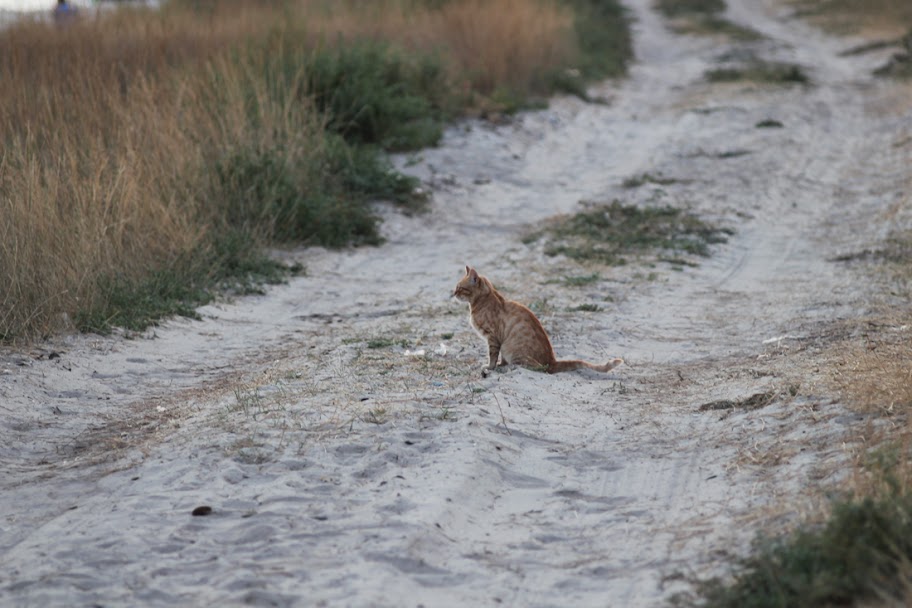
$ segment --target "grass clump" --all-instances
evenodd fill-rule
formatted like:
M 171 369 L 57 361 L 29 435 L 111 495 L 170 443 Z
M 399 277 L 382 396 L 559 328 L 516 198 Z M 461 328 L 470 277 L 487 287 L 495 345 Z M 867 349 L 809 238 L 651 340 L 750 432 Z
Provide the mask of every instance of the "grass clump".
M 587 303 L 578 305 L 569 309 L 572 312 L 601 312 L 601 307 L 595 304 Z
M 402 52 L 367 40 L 337 49 L 331 53 L 316 53 L 307 67 L 308 89 L 313 96 L 317 109 L 329 117 L 327 128 L 354 144 L 373 144 L 392 151 L 409 150 L 435 145 L 442 135 L 442 113 L 443 99 L 439 97 L 445 88 L 443 64 L 435 56 L 420 56 L 410 61 Z
M 564 0 L 575 12 L 575 29 L 578 47 L 581 54 L 578 63 L 579 69 L 586 78 L 597 79 L 624 76 L 632 56 L 632 42 L 626 10 L 621 3 L 614 0 Z
M 726 5 L 724 0 L 658 0 L 656 6 L 663 14 L 669 17 L 675 17 L 684 15 L 699 14 L 713 14 L 725 11 Z
M 565 277 L 563 283 L 569 286 L 583 286 L 598 282 L 601 278 L 598 273 L 593 273 L 588 275 L 570 276 Z
M 410 342 L 406 339 L 394 339 L 382 337 L 378 338 L 373 338 L 368 340 L 366 344 L 368 349 L 381 349 L 395 346 L 406 347 L 410 345 Z
M 788 63 L 754 60 L 740 66 L 719 68 L 707 71 L 705 76 L 709 82 L 732 82 L 747 81 L 760 83 L 781 84 L 787 85 L 792 84 L 810 84 L 810 79 L 802 67 Z
M 678 182 L 678 179 L 665 177 L 659 174 L 646 173 L 642 174 L 626 178 L 622 183 L 622 187 L 629 189 L 637 188 L 646 184 L 665 185 L 670 185 Z
M 701 584 L 699 589 L 700 600 L 690 603 L 707 608 L 807 608 L 856 605 L 865 601 L 874 601 L 888 605 L 907 605 L 912 596 L 912 494 L 907 485 L 886 473 L 883 490 L 874 495 L 840 500 L 833 504 L 829 518 L 822 525 L 803 527 L 791 534 L 777 539 L 760 538 L 755 543 L 751 555 L 740 562 L 730 580 L 715 579 Z
M 524 241 L 530 243 L 542 238 L 546 238 L 545 253 L 549 255 L 562 255 L 579 260 L 591 260 L 614 265 L 625 264 L 630 255 L 641 255 L 653 252 L 669 251 L 704 256 L 709 255 L 709 245 L 726 242 L 730 230 L 718 228 L 704 222 L 695 216 L 672 207 L 645 208 L 622 205 L 618 200 L 608 204 L 599 205 L 573 215 L 556 219 L 545 228 L 528 236 Z
M 754 30 L 734 23 L 721 16 L 726 7 L 725 0 L 658 0 L 655 7 L 668 18 L 676 21 L 675 30 L 684 33 L 703 35 L 721 35 L 735 40 L 748 41 L 760 39 L 761 35 Z

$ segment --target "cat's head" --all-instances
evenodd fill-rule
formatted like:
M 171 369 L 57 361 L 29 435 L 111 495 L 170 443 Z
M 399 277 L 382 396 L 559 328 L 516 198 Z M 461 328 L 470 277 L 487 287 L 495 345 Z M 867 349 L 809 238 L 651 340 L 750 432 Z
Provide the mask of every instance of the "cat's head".
M 490 290 L 490 284 L 484 277 L 479 275 L 474 268 L 466 266 L 466 274 L 457 284 L 453 294 L 458 299 L 465 301 L 470 301 L 479 294 L 484 293 Z

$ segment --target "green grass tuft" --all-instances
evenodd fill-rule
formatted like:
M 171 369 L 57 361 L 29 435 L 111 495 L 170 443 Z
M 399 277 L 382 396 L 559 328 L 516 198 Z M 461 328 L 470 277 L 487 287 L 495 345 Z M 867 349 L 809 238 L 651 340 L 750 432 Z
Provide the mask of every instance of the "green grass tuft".
M 676 17 L 684 15 L 701 14 L 705 15 L 718 13 L 724 11 L 726 6 L 724 0 L 658 0 L 655 7 L 661 12 L 668 17 Z
M 678 180 L 674 178 L 668 178 L 664 177 L 660 174 L 653 174 L 649 172 L 627 178 L 622 183 L 622 187 L 630 189 L 637 188 L 649 183 L 659 185 L 670 185 L 678 182 Z
M 572 312 L 597 312 L 601 311 L 601 307 L 595 304 L 587 304 L 578 305 L 569 309 Z
M 618 200 L 609 204 L 596 206 L 588 210 L 554 221 L 543 230 L 530 235 L 524 241 L 528 243 L 543 237 L 547 239 L 545 251 L 548 255 L 565 255 L 576 260 L 592 260 L 615 265 L 626 264 L 628 255 L 639 255 L 650 252 L 669 251 L 704 256 L 709 255 L 709 245 L 725 242 L 731 231 L 718 228 L 704 222 L 695 216 L 672 207 L 644 208 L 622 205 Z
M 755 60 L 738 67 L 719 68 L 707 71 L 706 78 L 711 82 L 732 82 L 745 81 L 775 84 L 810 84 L 810 79 L 802 67 L 794 64 Z
M 569 286 L 582 286 L 591 284 L 599 281 L 601 278 L 598 273 L 593 273 L 588 275 L 574 276 L 568 276 L 564 278 L 564 283 Z
M 427 55 L 408 55 L 380 43 L 365 41 L 314 53 L 306 68 L 309 80 L 308 90 L 314 97 L 317 108 L 329 117 L 328 128 L 352 143 L 377 145 L 392 151 L 412 150 L 437 144 L 442 134 L 443 105 L 447 88 L 442 64 L 436 57 Z
M 805 528 L 781 539 L 760 539 L 755 543 L 753 554 L 738 565 L 732 581 L 726 582 L 716 579 L 702 584 L 699 590 L 702 600 L 696 604 L 708 608 L 809 608 L 857 605 L 862 599 L 879 600 L 889 605 L 904 605 L 912 588 L 912 493 L 894 484 L 892 492 L 881 497 L 839 502 L 834 505 L 830 518 L 823 526 Z
M 576 13 L 575 28 L 577 36 L 577 43 L 581 52 L 580 64 L 577 68 L 581 78 L 589 81 L 598 79 L 619 77 L 626 74 L 628 65 L 633 58 L 632 41 L 629 25 L 629 17 L 625 8 L 615 0 L 564 0 Z
M 410 342 L 406 339 L 393 339 L 380 337 L 382 338 L 373 338 L 368 340 L 366 344 L 369 349 L 375 349 L 388 348 L 394 346 L 406 347 L 410 345 Z

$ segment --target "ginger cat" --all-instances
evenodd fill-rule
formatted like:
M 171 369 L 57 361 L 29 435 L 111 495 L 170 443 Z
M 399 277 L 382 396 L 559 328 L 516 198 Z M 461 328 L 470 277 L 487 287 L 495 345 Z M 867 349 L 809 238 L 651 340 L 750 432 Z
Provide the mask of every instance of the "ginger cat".
M 487 278 L 478 274 L 475 269 L 466 266 L 466 274 L 457 284 L 453 294 L 456 298 L 469 303 L 471 324 L 480 336 L 487 340 L 489 349 L 489 364 L 482 369 L 482 375 L 486 376 L 488 371 L 497 368 L 499 356 L 503 365 L 513 364 L 554 373 L 586 368 L 605 373 L 624 362 L 618 357 L 603 365 L 598 365 L 579 360 L 557 360 L 551 342 L 541 323 L 531 310 L 519 303 L 507 299 L 497 291 Z

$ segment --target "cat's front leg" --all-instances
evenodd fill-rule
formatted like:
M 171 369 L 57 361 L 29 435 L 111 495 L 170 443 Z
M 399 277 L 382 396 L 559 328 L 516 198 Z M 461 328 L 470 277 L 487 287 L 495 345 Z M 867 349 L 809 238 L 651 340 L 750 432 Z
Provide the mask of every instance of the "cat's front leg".
M 487 366 L 483 367 L 482 372 L 482 378 L 487 377 L 488 373 L 496 368 L 500 353 L 500 343 L 492 339 L 488 339 L 489 353 L 489 362 Z

